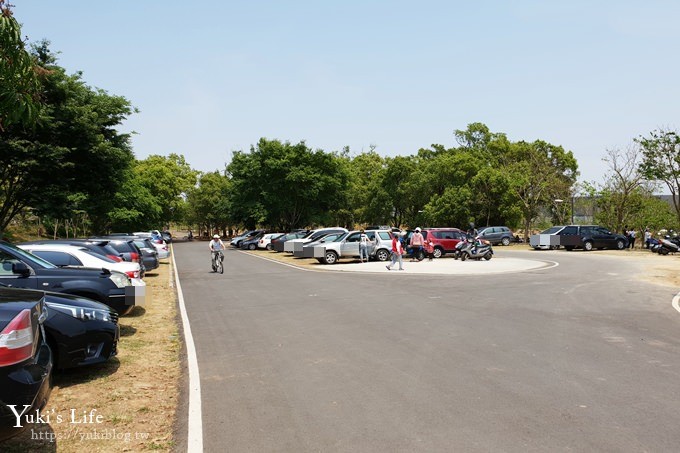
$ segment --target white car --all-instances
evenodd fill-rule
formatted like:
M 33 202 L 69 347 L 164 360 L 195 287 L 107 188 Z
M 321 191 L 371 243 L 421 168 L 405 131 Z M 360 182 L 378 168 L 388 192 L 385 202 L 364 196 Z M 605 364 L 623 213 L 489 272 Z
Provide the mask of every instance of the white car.
M 263 236 L 258 242 L 257 247 L 262 249 L 271 250 L 271 240 L 284 234 L 286 233 L 268 233 Z
M 140 263 L 123 261 L 117 262 L 107 257 L 95 253 L 85 248 L 67 244 L 21 244 L 19 247 L 59 267 L 72 266 L 106 269 L 124 273 L 132 279 L 140 279 Z

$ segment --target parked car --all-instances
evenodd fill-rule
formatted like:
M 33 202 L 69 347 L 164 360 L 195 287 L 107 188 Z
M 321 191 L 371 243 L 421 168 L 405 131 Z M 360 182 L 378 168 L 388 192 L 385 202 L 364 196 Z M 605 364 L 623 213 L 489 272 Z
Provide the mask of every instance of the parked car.
M 77 268 L 60 268 L 32 254 L 4 241 L 0 241 L 0 283 L 16 288 L 37 289 L 77 295 L 96 300 L 113 308 L 121 315 L 129 313 L 137 305 L 143 305 L 146 300 L 145 286 L 133 286 L 131 279 L 126 275 L 122 273 L 105 269 Z
M 301 238 L 308 234 L 308 230 L 295 230 L 291 232 L 281 236 L 271 241 L 272 249 L 278 252 L 284 252 L 285 242 L 291 240 Z
M 124 236 L 118 236 L 112 235 L 92 237 L 89 240 L 106 240 L 111 247 L 118 251 L 118 252 L 125 261 L 136 262 L 141 262 L 141 253 L 135 245 L 131 235 L 126 235 Z
M 95 268 L 103 268 L 123 272 L 131 278 L 140 278 L 141 267 L 138 262 L 115 261 L 107 257 L 96 254 L 84 247 L 67 244 L 31 244 L 19 243 L 17 246 L 59 267 L 73 266 Z
M 505 226 L 488 226 L 481 228 L 478 232 L 478 236 L 485 240 L 489 241 L 493 245 L 497 245 L 502 244 L 503 246 L 507 246 L 511 243 L 515 241 L 513 232 L 509 228 Z
M 240 248 L 246 250 L 255 250 L 257 247 L 260 240 L 264 235 L 264 231 L 257 234 L 249 237 L 244 238 L 241 242 Z
M 87 239 L 77 238 L 72 238 L 70 239 L 60 239 L 38 240 L 22 242 L 21 244 L 68 244 L 86 248 L 93 252 L 107 257 L 116 261 L 121 261 L 125 260 L 124 255 L 110 245 L 108 240 Z
M 264 233 L 264 230 L 249 230 L 244 233 L 239 235 L 232 238 L 230 242 L 231 245 L 237 248 L 240 248 L 243 241 L 251 238 L 260 233 Z
M 560 237 L 560 243 L 566 250 L 570 251 L 576 248 L 581 248 L 587 251 L 598 249 L 612 248 L 622 250 L 628 247 L 628 239 L 624 235 L 613 233 L 604 227 L 593 225 L 568 225 L 557 233 Z
M 25 414 L 34 415 L 45 407 L 50 394 L 53 363 L 52 351 L 43 336 L 41 326 L 48 315 L 42 293 L 36 292 L 29 292 L 0 287 L 0 442 L 20 433 L 27 426 L 22 421 L 17 428 L 17 418 L 8 406 L 13 405 Z
M 341 232 L 337 233 L 330 233 L 325 235 L 314 241 L 304 244 L 303 247 L 302 252 L 294 252 L 294 256 L 308 258 L 314 258 L 314 247 L 318 245 L 322 245 L 325 243 L 334 241 L 347 233 Z
M 546 249 L 554 250 L 560 248 L 560 237 L 558 233 L 566 227 L 563 225 L 557 225 L 559 226 L 554 226 L 547 229 L 538 234 L 534 234 L 530 236 L 530 246 L 537 250 Z
M 448 253 L 454 253 L 457 244 L 466 237 L 466 233 L 458 228 L 451 228 L 444 227 L 440 228 L 425 228 L 420 231 L 424 239 L 432 238 L 434 246 L 433 256 L 436 258 L 440 258 Z M 404 238 L 405 245 L 410 242 L 410 238 L 413 232 L 409 230 Z
M 280 237 L 284 235 L 284 233 L 267 233 L 259 240 L 257 246 L 258 248 L 262 248 L 268 250 L 272 250 L 272 248 L 271 241 Z
M 344 257 L 348 257 L 352 258 L 359 257 L 359 246 L 361 231 L 357 230 L 346 233 L 333 241 L 318 245 L 313 248 L 314 256 L 320 263 L 329 264 L 334 264 Z M 391 239 L 388 231 L 384 230 L 382 231 L 375 231 L 365 232 L 369 238 L 373 237 L 375 244 L 369 247 L 369 256 L 381 261 L 387 260 L 391 252 Z
M 156 248 L 153 244 L 149 238 L 133 237 L 132 239 L 134 243 L 140 251 L 142 256 L 142 260 L 143 266 L 147 272 L 159 268 L 159 262 L 158 253 Z
M 300 257 L 301 256 L 303 245 L 316 240 L 329 233 L 335 233 L 340 232 L 345 233 L 349 230 L 341 227 L 329 227 L 319 229 L 311 230 L 304 236 L 299 238 L 288 240 L 284 245 L 284 251 L 295 254 L 296 251 Z
M 119 315 L 111 308 L 93 300 L 73 295 L 24 289 L 12 289 L 18 294 L 24 293 L 23 297 L 43 297 L 46 308 L 47 316 L 43 323 L 46 335 L 46 340 L 52 351 L 54 368 L 59 369 L 64 369 L 100 363 L 108 360 L 116 355 L 118 342 L 120 334 L 118 323 Z M 0 284 L 1 289 L 7 288 L 4 284 Z
M 168 245 L 163 239 L 159 231 L 157 230 L 153 230 L 150 232 L 136 232 L 132 233 L 129 237 L 131 239 L 136 237 L 141 238 L 148 238 L 150 242 L 154 247 L 158 254 L 158 259 L 164 259 L 169 258 L 170 253 Z
M 171 235 L 170 231 L 161 231 L 160 233 L 163 240 L 168 244 L 172 242 L 172 233 Z

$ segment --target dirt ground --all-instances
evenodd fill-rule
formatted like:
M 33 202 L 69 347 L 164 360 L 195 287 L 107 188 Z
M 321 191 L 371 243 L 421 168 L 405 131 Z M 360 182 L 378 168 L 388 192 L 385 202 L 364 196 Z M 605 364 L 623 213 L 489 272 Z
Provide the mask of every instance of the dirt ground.
M 120 318 L 121 336 L 116 357 L 101 365 L 54 373 L 54 387 L 42 417 L 47 422 L 30 426 L 20 435 L 0 445 L 1 452 L 112 452 L 171 451 L 174 445 L 173 428 L 179 393 L 180 363 L 179 359 L 181 346 L 176 318 L 176 294 L 170 280 L 171 264 L 165 259 L 158 268 L 144 278 L 152 294 L 146 307 L 136 307 L 131 314 Z

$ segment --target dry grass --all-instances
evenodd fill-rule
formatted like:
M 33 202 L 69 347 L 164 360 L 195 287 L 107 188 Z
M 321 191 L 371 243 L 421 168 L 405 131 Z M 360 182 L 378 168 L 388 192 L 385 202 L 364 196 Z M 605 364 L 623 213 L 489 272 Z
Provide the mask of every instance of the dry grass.
M 65 452 L 112 452 L 171 451 L 174 445 L 173 428 L 179 393 L 180 363 L 179 359 L 181 346 L 176 319 L 176 298 L 174 288 L 168 283 L 172 265 L 166 262 L 144 278 L 152 295 L 146 307 L 136 307 L 131 314 L 120 319 L 121 337 L 118 347 L 118 356 L 103 365 L 71 370 L 54 375 L 54 388 L 42 418 L 49 416 L 49 422 L 28 427 L 25 432 L 1 445 L 0 450 L 6 452 L 48 451 Z M 75 411 L 76 420 L 81 421 L 94 410 L 93 423 L 72 423 L 71 411 Z M 95 421 L 99 414 L 101 423 Z

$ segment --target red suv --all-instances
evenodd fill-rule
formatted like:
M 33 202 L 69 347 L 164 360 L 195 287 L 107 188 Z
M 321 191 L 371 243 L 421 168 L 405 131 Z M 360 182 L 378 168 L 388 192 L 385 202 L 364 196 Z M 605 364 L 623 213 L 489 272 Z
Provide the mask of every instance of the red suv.
M 456 245 L 466 237 L 466 233 L 460 229 L 454 228 L 428 228 L 423 230 L 423 236 L 427 238 L 431 238 L 434 244 L 434 257 L 437 258 L 441 257 L 447 253 L 453 253 Z

